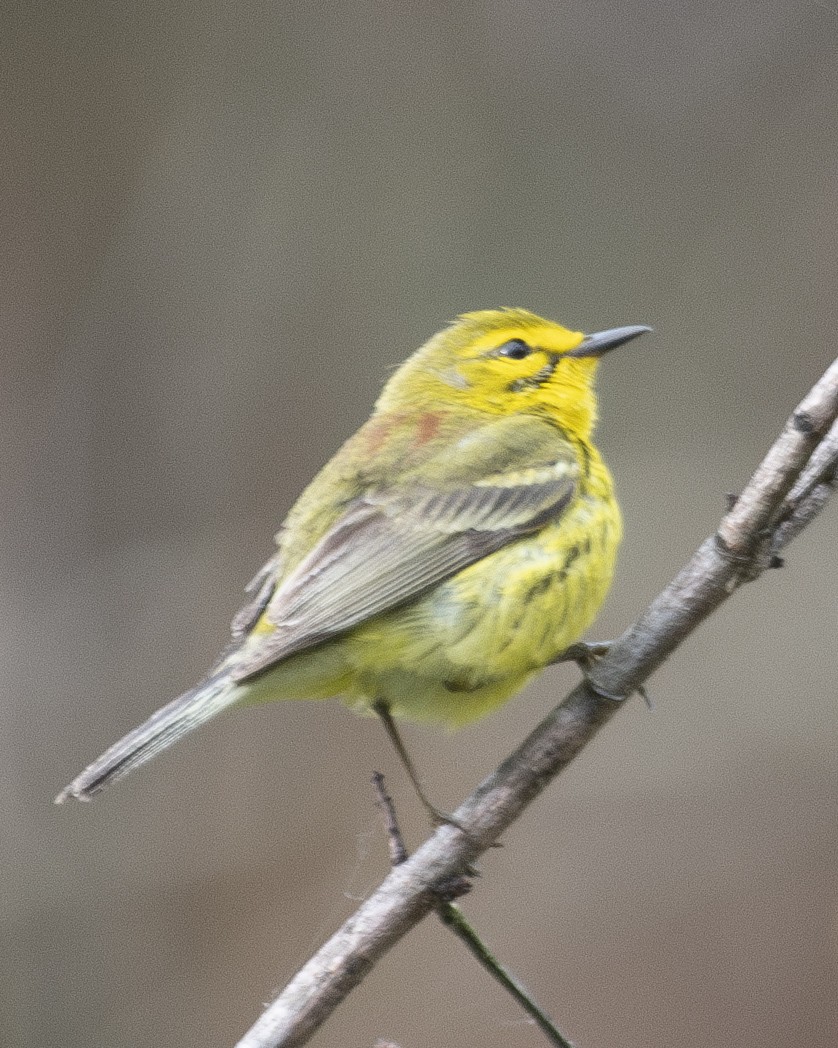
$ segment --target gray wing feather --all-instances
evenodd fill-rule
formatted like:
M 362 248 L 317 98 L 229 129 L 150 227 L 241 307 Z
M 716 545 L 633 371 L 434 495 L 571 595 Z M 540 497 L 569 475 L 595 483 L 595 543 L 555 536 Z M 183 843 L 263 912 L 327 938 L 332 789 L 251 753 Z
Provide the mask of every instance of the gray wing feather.
M 241 641 L 253 627 L 272 597 L 276 586 L 276 580 L 279 569 L 279 554 L 275 554 L 265 564 L 245 588 L 245 593 L 251 598 L 234 617 L 231 624 L 231 633 L 234 641 Z
M 348 630 L 362 622 L 413 599 L 473 563 L 559 516 L 575 493 L 575 464 L 564 461 L 543 468 L 527 470 L 516 476 L 491 478 L 444 493 L 416 487 L 411 491 L 372 493 L 357 501 L 273 593 L 268 593 L 262 606 L 278 629 L 249 654 L 243 654 L 232 674 L 241 681 L 267 669 L 272 663 Z

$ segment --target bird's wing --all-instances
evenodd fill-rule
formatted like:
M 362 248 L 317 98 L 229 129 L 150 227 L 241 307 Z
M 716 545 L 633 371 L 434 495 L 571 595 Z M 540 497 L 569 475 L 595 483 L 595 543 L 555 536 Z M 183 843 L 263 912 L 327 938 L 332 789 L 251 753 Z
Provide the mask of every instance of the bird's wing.
M 574 495 L 579 471 L 578 459 L 565 440 L 549 441 L 549 461 L 545 461 L 545 442 L 541 439 L 515 446 L 526 430 L 514 426 L 493 434 L 494 423 L 466 452 L 473 469 L 461 462 L 450 470 L 457 478 L 454 484 L 439 484 L 439 468 L 423 471 L 435 481 L 374 490 L 355 500 L 294 570 L 271 593 L 269 578 L 261 576 L 256 606 L 276 628 L 241 650 L 232 675 L 241 681 L 262 672 L 277 661 L 347 631 L 362 622 L 411 600 L 473 563 L 560 516 Z M 509 469 L 480 475 L 480 462 L 498 463 L 496 443 L 501 433 L 506 440 L 504 457 L 513 462 Z M 476 474 L 466 481 L 462 473 Z
M 262 567 L 245 588 L 248 599 L 244 606 L 238 611 L 231 623 L 231 632 L 234 643 L 239 642 L 248 634 L 260 617 L 276 589 L 276 581 L 281 571 L 281 554 L 278 550 Z

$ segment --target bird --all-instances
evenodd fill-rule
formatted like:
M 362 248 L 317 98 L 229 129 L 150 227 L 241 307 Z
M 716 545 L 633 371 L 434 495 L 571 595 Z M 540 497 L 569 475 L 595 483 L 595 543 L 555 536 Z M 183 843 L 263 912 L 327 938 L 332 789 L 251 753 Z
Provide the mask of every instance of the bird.
M 519 307 L 466 312 L 432 337 L 390 376 L 369 417 L 306 487 L 277 534 L 273 554 L 246 588 L 247 602 L 233 620 L 231 642 L 201 682 L 157 711 L 83 770 L 55 799 L 88 800 L 227 708 L 272 700 L 340 697 L 352 708 L 379 716 L 423 804 L 437 821 L 445 817 L 429 802 L 395 723 L 401 717 L 458 727 L 491 712 L 522 689 L 533 676 L 572 649 L 592 623 L 611 584 L 623 524 L 612 478 L 592 437 L 598 412 L 594 382 L 601 356 L 652 329 L 644 324 L 616 327 L 585 335 Z

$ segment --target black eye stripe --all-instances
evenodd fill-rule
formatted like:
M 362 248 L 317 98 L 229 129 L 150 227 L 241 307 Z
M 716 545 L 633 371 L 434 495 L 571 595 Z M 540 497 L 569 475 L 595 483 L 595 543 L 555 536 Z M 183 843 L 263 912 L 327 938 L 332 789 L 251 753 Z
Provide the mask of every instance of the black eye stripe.
M 498 356 L 505 357 L 516 360 L 523 359 L 531 354 L 534 350 L 524 340 L 516 338 L 508 341 L 501 345 L 496 351 Z

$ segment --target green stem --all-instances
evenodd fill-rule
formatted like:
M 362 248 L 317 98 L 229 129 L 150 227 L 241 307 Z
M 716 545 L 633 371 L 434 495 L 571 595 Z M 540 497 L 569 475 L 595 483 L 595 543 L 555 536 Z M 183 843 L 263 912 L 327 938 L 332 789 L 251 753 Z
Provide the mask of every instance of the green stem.
M 559 1048 L 573 1048 L 572 1043 L 564 1037 L 547 1014 L 535 1003 L 524 988 L 495 958 L 468 923 L 459 907 L 450 903 L 441 902 L 438 907 L 438 912 L 442 922 L 458 935 L 481 964 L 519 1003 L 546 1035 L 551 1043 Z

